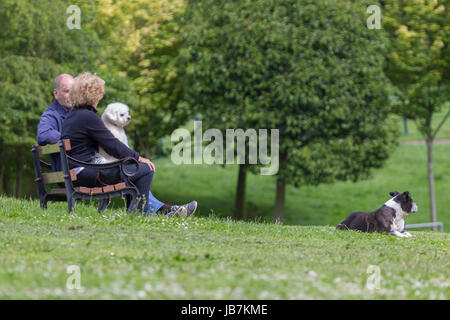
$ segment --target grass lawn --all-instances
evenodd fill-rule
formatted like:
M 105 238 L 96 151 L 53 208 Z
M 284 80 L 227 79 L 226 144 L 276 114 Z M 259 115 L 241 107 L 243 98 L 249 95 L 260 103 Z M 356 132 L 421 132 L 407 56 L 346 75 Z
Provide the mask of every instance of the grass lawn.
M 50 204 L 48 210 L 41 210 L 37 201 L 22 200 L 0 197 L 0 299 L 110 299 L 321 299 L 450 299 L 450 288 L 448 247 L 450 243 L 450 235 L 446 233 L 414 232 L 417 238 L 402 238 L 337 230 L 328 226 L 300 226 L 237 222 L 212 216 L 170 219 L 126 214 L 123 209 L 109 209 L 99 216 L 95 207 L 78 204 L 75 214 L 68 215 L 64 203 Z M 71 276 L 66 269 L 73 264 L 80 268 L 81 290 L 67 289 L 66 285 Z M 366 283 L 374 283 L 371 266 L 375 266 L 381 278 L 378 289 L 369 289 Z
M 125 214 L 123 199 L 115 199 L 112 206 L 101 215 L 97 213 L 95 203 L 78 203 L 75 214 L 68 215 L 66 203 L 51 203 L 48 210 L 40 210 L 38 201 L 0 197 L 0 299 L 277 299 L 450 299 L 449 258 L 450 234 L 413 231 L 417 238 L 399 238 L 377 234 L 337 231 L 334 227 L 352 211 L 371 211 L 381 206 L 389 197 L 388 192 L 409 190 L 419 206 L 419 212 L 406 218 L 406 223 L 429 222 L 429 211 L 425 145 L 400 145 L 394 152 L 383 168 L 374 171 L 370 179 L 356 183 L 346 182 L 317 186 L 287 187 L 284 225 L 271 224 L 275 190 L 275 177 L 248 174 L 247 186 L 247 222 L 238 222 L 225 218 L 233 213 L 237 173 L 237 166 L 175 165 L 168 158 L 155 160 L 157 170 L 153 183 L 153 193 L 166 203 L 183 203 L 196 199 L 199 203 L 198 212 L 188 220 Z M 446 232 L 450 230 L 450 166 L 450 145 L 435 145 L 434 160 L 438 220 L 444 222 Z M 66 269 L 73 265 L 80 267 L 81 290 L 70 290 L 66 285 L 71 276 Z M 370 289 L 367 285 L 378 271 L 380 276 L 379 289 Z M 416 132 L 410 127 L 409 139 L 415 139 Z

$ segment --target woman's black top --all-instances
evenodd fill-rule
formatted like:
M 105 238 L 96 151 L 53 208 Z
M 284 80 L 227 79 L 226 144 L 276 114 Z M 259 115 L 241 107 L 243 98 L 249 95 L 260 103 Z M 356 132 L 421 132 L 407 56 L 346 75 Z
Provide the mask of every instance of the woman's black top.
M 138 160 L 139 153 L 130 149 L 116 138 L 113 135 L 106 127 L 103 122 L 97 114 L 97 110 L 91 106 L 75 107 L 66 117 L 62 127 L 61 139 L 70 139 L 71 143 L 71 149 L 67 154 L 78 160 L 86 162 L 92 162 L 100 146 L 110 155 L 118 159 L 127 157 L 131 157 Z

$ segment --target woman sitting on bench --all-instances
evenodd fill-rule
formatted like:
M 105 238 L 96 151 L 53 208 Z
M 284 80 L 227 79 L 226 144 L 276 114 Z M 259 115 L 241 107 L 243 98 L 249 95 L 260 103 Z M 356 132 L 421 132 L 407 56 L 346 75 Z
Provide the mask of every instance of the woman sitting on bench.
M 61 136 L 62 139 L 70 139 L 72 148 L 67 154 L 78 160 L 86 162 L 92 162 L 100 146 L 109 154 L 118 159 L 122 159 L 127 157 L 131 157 L 137 160 L 139 165 L 139 170 L 130 180 L 137 188 L 141 199 L 137 206 L 140 212 L 149 213 L 149 205 L 148 198 L 151 184 L 155 170 L 155 166 L 150 160 L 140 156 L 138 152 L 132 150 L 113 136 L 111 132 L 107 129 L 100 118 L 97 114 L 97 107 L 104 94 L 104 86 L 105 82 L 99 77 L 88 72 L 85 72 L 75 78 L 69 96 L 73 109 L 67 116 L 63 124 Z M 121 182 L 120 173 L 117 168 L 100 170 L 87 167 L 77 174 L 77 185 L 88 187 L 99 187 L 114 184 Z M 176 209 L 179 211 L 180 206 L 171 206 L 165 205 L 168 213 Z

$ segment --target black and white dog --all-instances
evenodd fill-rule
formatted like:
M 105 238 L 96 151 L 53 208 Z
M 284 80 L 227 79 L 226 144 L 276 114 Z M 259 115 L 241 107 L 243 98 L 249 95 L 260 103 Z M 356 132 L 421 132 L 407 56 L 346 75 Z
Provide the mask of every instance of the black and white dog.
M 405 231 L 404 224 L 404 217 L 411 213 L 417 212 L 418 208 L 417 204 L 413 200 L 408 190 L 401 194 L 395 191 L 389 194 L 393 197 L 382 205 L 382 207 L 372 212 L 353 212 L 335 228 L 342 230 L 356 230 L 364 232 L 375 232 L 384 233 L 401 237 L 416 237 Z

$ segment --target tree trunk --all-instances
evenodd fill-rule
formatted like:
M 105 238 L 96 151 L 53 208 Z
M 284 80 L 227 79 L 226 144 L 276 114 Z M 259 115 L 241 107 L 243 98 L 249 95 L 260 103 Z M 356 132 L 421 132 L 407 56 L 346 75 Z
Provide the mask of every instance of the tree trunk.
M 17 163 L 17 167 L 15 183 L 15 188 L 14 195 L 16 198 L 20 198 L 22 194 L 22 186 L 23 168 L 24 164 L 23 163 L 23 158 L 22 154 L 19 154 L 18 156 Z
M 436 205 L 435 196 L 434 185 L 433 162 L 433 156 L 432 152 L 433 144 L 433 139 L 429 137 L 428 137 L 426 141 L 427 149 L 427 160 L 428 176 L 429 194 L 430 202 L 430 206 L 431 222 L 436 222 Z M 433 226 L 433 231 L 437 230 L 436 226 Z
M 235 204 L 235 218 L 239 220 L 240 220 L 244 219 L 245 215 L 245 197 L 246 183 L 247 165 L 243 164 L 239 164 L 239 171 L 238 178 L 236 195 Z
M 12 179 L 10 175 L 10 169 L 12 168 L 7 168 L 6 173 L 5 171 L 3 179 L 5 195 L 9 196 L 13 196 L 12 185 L 13 187 Z
M 5 166 L 3 165 L 1 166 L 0 167 L 0 194 L 1 196 L 4 192 L 4 184 L 5 186 L 4 180 Z
M 276 192 L 276 196 L 274 210 L 274 222 L 277 223 L 282 223 L 284 219 L 285 194 L 286 182 L 284 178 L 282 178 L 278 177 L 277 182 Z
M 28 181 L 26 195 L 28 198 L 32 198 L 35 195 L 36 185 L 32 176 L 30 176 L 29 178 L 28 176 Z

